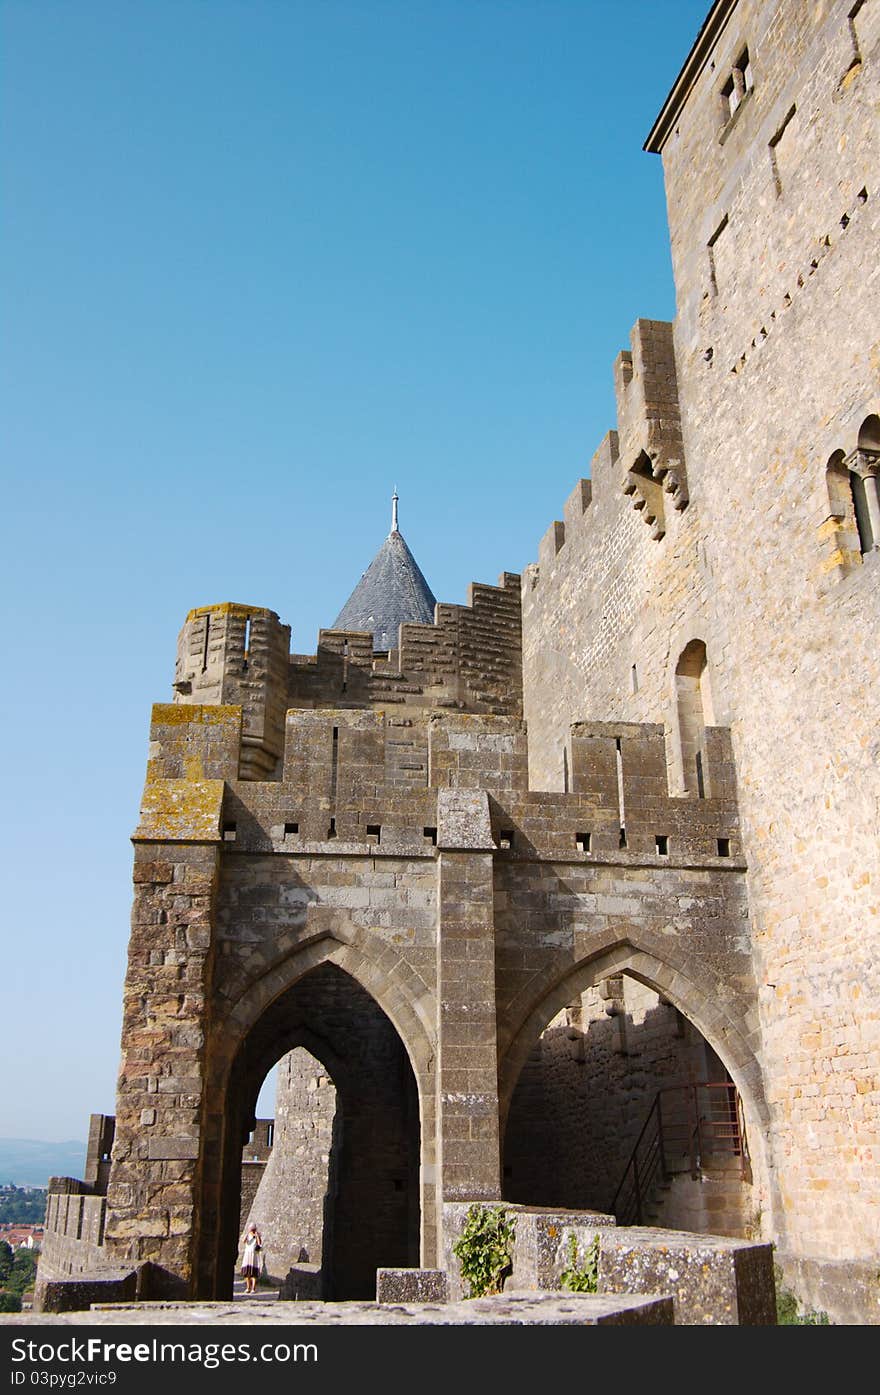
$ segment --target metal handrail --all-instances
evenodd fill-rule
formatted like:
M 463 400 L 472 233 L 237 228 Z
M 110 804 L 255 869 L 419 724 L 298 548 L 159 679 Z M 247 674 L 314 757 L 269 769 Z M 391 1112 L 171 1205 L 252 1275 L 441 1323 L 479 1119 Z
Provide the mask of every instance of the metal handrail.
M 698 1177 L 705 1157 L 721 1154 L 740 1158 L 740 1177 L 747 1174 L 748 1157 L 741 1099 L 731 1081 L 702 1081 L 661 1089 L 657 1093 L 631 1153 L 610 1209 L 621 1223 L 642 1223 L 645 1203 L 659 1175 L 664 1181 L 677 1173 L 689 1171 L 692 1177 Z M 676 1159 L 687 1158 L 685 1166 L 676 1165 Z M 700 1091 L 711 1093 L 701 1101 Z M 667 1097 L 664 1110 L 663 1097 Z

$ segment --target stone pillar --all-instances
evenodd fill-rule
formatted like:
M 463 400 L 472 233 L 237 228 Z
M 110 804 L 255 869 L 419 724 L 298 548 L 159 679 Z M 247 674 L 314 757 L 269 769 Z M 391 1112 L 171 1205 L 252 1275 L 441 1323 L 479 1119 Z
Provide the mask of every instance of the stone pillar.
M 476 1199 L 499 1200 L 501 1195 L 495 982 L 493 867 L 493 848 L 487 795 L 480 790 L 439 790 L 438 795 L 438 1048 L 437 1125 L 439 1202 Z
M 878 475 L 880 468 L 880 461 L 864 473 L 864 480 L 865 496 L 870 526 L 873 550 L 880 550 L 880 499 Z
M 213 925 L 218 873 L 223 781 L 148 780 L 135 845 L 135 893 L 124 995 L 121 1064 L 117 1088 L 116 1125 L 108 1187 L 105 1250 L 109 1263 L 133 1265 L 150 1260 L 157 1268 L 154 1296 L 195 1297 L 198 1286 L 195 1270 L 201 1220 L 200 1194 L 204 1148 L 205 1029 L 213 963 Z M 172 828 L 176 839 L 162 838 L 161 831 Z

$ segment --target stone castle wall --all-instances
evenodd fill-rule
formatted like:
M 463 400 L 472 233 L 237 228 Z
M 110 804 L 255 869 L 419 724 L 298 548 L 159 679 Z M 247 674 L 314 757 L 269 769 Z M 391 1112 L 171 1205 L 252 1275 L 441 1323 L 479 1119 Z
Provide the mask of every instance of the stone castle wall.
M 861 425 L 880 405 L 880 316 L 878 310 L 880 7 L 870 0 L 849 19 L 852 5 L 740 4 L 715 49 L 715 72 L 705 68 L 663 152 L 679 310 L 676 337 L 691 485 L 699 501 L 716 618 L 710 641 L 729 709 L 739 778 L 764 1041 L 782 1205 L 778 1223 L 779 1248 L 818 1261 L 838 1258 L 844 1271 L 854 1260 L 875 1271 L 880 1244 L 880 1193 L 875 1172 L 880 1130 L 878 918 L 880 770 L 876 709 L 880 552 L 859 556 L 851 520 L 835 517 L 826 468 L 834 452 L 855 450 Z M 747 46 L 755 83 L 724 143 L 704 140 L 708 124 L 718 120 L 717 83 Z M 716 246 L 715 288 L 710 284 L 706 243 L 725 218 Z M 701 207 L 694 200 L 694 159 L 700 162 Z M 821 1307 L 828 1296 L 818 1276 L 813 1298 Z
M 651 432 L 618 389 L 619 430 L 597 452 L 590 489 L 580 483 L 523 581 L 524 704 L 534 778 L 563 788 L 567 724 L 600 715 L 663 723 L 673 781 L 682 747 L 677 661 L 694 639 L 706 644 L 703 707 L 731 729 L 747 862 L 753 954 L 762 1008 L 763 1063 L 770 1083 L 773 1157 L 779 1175 L 771 1223 L 781 1252 L 799 1256 L 798 1279 L 814 1306 L 834 1306 L 861 1262 L 869 1288 L 880 1243 L 880 1206 L 875 1174 L 880 1116 L 878 1085 L 878 753 L 875 706 L 879 552 L 862 550 L 846 470 L 828 473 L 829 461 L 871 472 L 880 389 L 877 293 L 880 43 L 880 7 L 744 0 L 717 8 L 648 143 L 663 154 L 678 311 L 674 328 L 675 372 L 688 502 L 681 512 L 664 507 L 664 536 L 641 522 L 660 495 L 633 512 L 632 467 L 642 449 L 651 460 Z M 663 419 L 662 374 L 657 373 L 648 418 Z M 634 330 L 632 360 L 644 355 L 644 325 Z M 728 87 L 738 81 L 742 98 L 732 105 Z

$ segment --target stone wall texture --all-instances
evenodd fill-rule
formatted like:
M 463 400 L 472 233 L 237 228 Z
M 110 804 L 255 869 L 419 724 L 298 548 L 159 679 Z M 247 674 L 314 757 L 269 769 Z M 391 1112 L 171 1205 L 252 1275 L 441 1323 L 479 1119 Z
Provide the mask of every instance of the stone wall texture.
M 717 5 L 647 144 L 663 157 L 677 301 L 673 365 L 689 502 L 678 512 L 664 491 L 638 508 L 645 455 L 664 486 L 664 456 L 655 439 L 673 377 L 653 354 L 650 327 L 640 321 L 616 367 L 619 421 L 595 455 L 590 483 L 580 482 L 523 577 L 524 702 L 533 783 L 565 789 L 568 730 L 573 720 L 622 719 L 663 723 L 672 787 L 684 788 L 682 658 L 697 641 L 706 648 L 699 697 L 706 719 L 731 728 L 748 887 L 751 954 L 757 980 L 774 1183 L 768 1227 L 812 1306 L 845 1309 L 847 1284 L 872 1294 L 861 1310 L 877 1321 L 880 1203 L 876 1179 L 880 1120 L 880 1001 L 878 977 L 878 746 L 875 699 L 880 529 L 859 529 L 847 471 L 875 472 L 880 372 L 878 293 L 880 6 L 769 0 Z M 660 500 L 666 528 L 661 538 L 643 521 Z M 730 81 L 742 92 L 731 111 Z

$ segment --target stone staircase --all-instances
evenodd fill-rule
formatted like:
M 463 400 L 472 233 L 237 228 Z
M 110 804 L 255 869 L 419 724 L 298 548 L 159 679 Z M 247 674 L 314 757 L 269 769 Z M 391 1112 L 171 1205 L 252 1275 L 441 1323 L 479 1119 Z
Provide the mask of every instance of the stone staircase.
M 721 1155 L 704 1159 L 695 1177 L 691 1175 L 684 1160 L 682 1169 L 656 1181 L 644 1203 L 643 1224 L 673 1230 L 743 1239 L 753 1238 L 756 1224 L 752 1185 L 748 1179 L 743 1177 L 740 1159 Z
M 637 1224 L 698 1233 L 748 1239 L 754 1235 L 756 1220 L 751 1178 L 739 1100 L 732 1082 L 703 1082 L 659 1091 L 632 1153 L 612 1207 L 620 1224 Z

